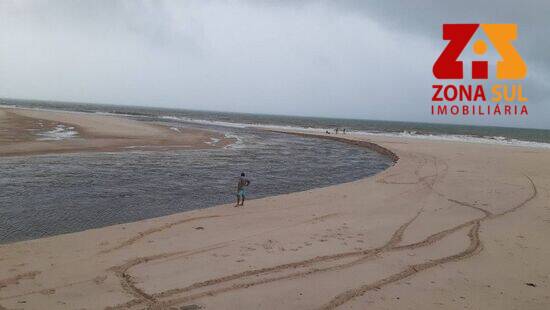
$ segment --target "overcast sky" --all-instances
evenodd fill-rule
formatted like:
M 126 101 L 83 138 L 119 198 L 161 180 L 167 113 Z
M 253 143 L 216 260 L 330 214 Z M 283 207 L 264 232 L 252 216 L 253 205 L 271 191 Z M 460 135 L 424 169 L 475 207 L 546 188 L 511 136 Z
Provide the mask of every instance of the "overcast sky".
M 0 0 L 0 97 L 120 104 L 243 112 L 414 121 L 471 123 L 550 128 L 550 1 L 364 1 L 122 1 L 16 1 Z M 441 38 L 441 23 L 518 23 L 519 37 L 514 44 L 528 65 L 528 78 L 522 81 L 525 96 L 529 98 L 529 117 L 485 117 L 443 118 L 430 115 L 433 78 L 432 65 L 446 44 Z

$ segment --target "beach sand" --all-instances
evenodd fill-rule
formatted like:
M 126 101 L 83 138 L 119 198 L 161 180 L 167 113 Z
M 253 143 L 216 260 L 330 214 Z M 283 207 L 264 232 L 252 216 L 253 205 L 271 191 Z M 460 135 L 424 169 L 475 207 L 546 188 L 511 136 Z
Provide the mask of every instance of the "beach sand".
M 176 131 L 164 126 L 147 123 L 120 117 L 87 113 L 54 111 L 0 107 L 0 156 L 32 155 L 58 153 L 67 153 L 96 151 L 111 152 L 129 150 L 162 150 L 188 148 L 203 148 L 222 147 L 231 143 L 232 141 L 219 134 L 202 130 L 188 129 Z M 56 130 L 60 127 L 66 131 L 71 131 L 77 133 L 73 137 L 56 140 L 56 134 L 48 136 L 48 132 Z M 212 138 L 221 140 L 215 146 L 210 143 Z
M 375 176 L 348 183 L 296 193 L 248 201 L 243 209 L 225 205 L 126 224 L 0 246 L 0 309 L 452 309 L 550 309 L 550 151 L 543 149 L 372 136 L 355 136 L 347 134 L 341 138 L 374 143 L 394 153 L 399 159 L 395 165 Z

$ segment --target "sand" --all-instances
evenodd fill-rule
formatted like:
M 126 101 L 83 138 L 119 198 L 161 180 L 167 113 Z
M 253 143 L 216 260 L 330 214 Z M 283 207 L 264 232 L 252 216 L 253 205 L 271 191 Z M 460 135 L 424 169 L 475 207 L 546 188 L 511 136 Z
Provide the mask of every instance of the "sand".
M 539 309 L 550 309 L 550 150 L 541 149 L 373 136 L 348 135 L 338 137 L 377 144 L 400 158 L 395 165 L 378 175 L 353 182 L 302 192 L 248 201 L 243 209 L 225 205 L 132 223 L 0 246 L 0 305 L 5 308 L 44 309 Z
M 87 113 L 53 111 L 33 109 L 24 109 L 0 107 L 0 156 L 12 156 L 84 152 L 112 152 L 134 150 L 154 150 L 187 149 L 222 147 L 231 143 L 231 139 L 226 139 L 222 134 L 200 130 L 186 128 L 177 131 L 161 125 L 151 124 L 126 118 Z M 74 137 L 60 140 L 44 140 L 44 134 L 56 129 L 60 125 L 77 133 Z M 210 142 L 220 140 L 215 144 Z

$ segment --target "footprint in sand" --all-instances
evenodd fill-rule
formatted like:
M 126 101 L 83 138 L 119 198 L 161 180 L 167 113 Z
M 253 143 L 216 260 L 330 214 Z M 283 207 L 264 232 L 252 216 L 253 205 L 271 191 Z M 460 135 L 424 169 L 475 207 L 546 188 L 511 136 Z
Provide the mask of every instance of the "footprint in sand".
M 256 248 L 249 246 L 248 246 L 241 247 L 241 250 L 246 251 L 255 251 L 256 249 Z
M 103 283 L 107 278 L 107 276 L 105 275 L 101 276 L 98 276 L 93 279 L 94 283 L 97 285 L 99 285 Z
M 270 239 L 268 240 L 262 244 L 262 246 L 266 251 L 271 252 L 276 248 L 281 251 L 284 251 L 284 249 L 280 244 L 278 241 L 272 240 Z
M 50 295 L 55 294 L 56 290 L 54 289 L 44 289 L 46 290 L 42 290 L 40 293 L 44 295 Z
M 180 307 L 179 310 L 195 310 L 202 309 L 202 307 L 198 305 L 194 304 L 190 305 L 188 305 Z

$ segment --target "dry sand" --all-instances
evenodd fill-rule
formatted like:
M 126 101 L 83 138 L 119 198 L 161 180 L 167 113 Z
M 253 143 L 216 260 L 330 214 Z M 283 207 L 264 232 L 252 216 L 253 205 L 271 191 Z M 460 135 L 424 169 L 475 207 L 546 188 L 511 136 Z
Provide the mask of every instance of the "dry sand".
M 167 127 L 119 117 L 87 113 L 54 111 L 0 107 L 0 156 L 30 155 L 58 153 L 68 153 L 90 151 L 103 151 L 154 150 L 164 150 L 182 148 L 205 148 L 220 147 L 231 143 L 231 139 L 225 139 L 222 135 L 211 132 L 193 129 L 187 129 L 179 131 L 172 130 Z M 41 134 L 55 129 L 59 125 L 73 128 L 79 134 L 72 138 L 55 141 L 43 141 Z M 212 137 L 221 140 L 216 145 L 210 144 Z
M 367 140 L 395 152 L 399 159 L 393 167 L 373 177 L 325 188 L 249 201 L 243 209 L 226 205 L 137 222 L 53 237 L 0 246 L 0 304 L 5 308 L 46 309 L 448 309 L 550 309 L 550 150 L 488 145 L 370 136 L 355 137 L 347 134 L 346 139 Z

